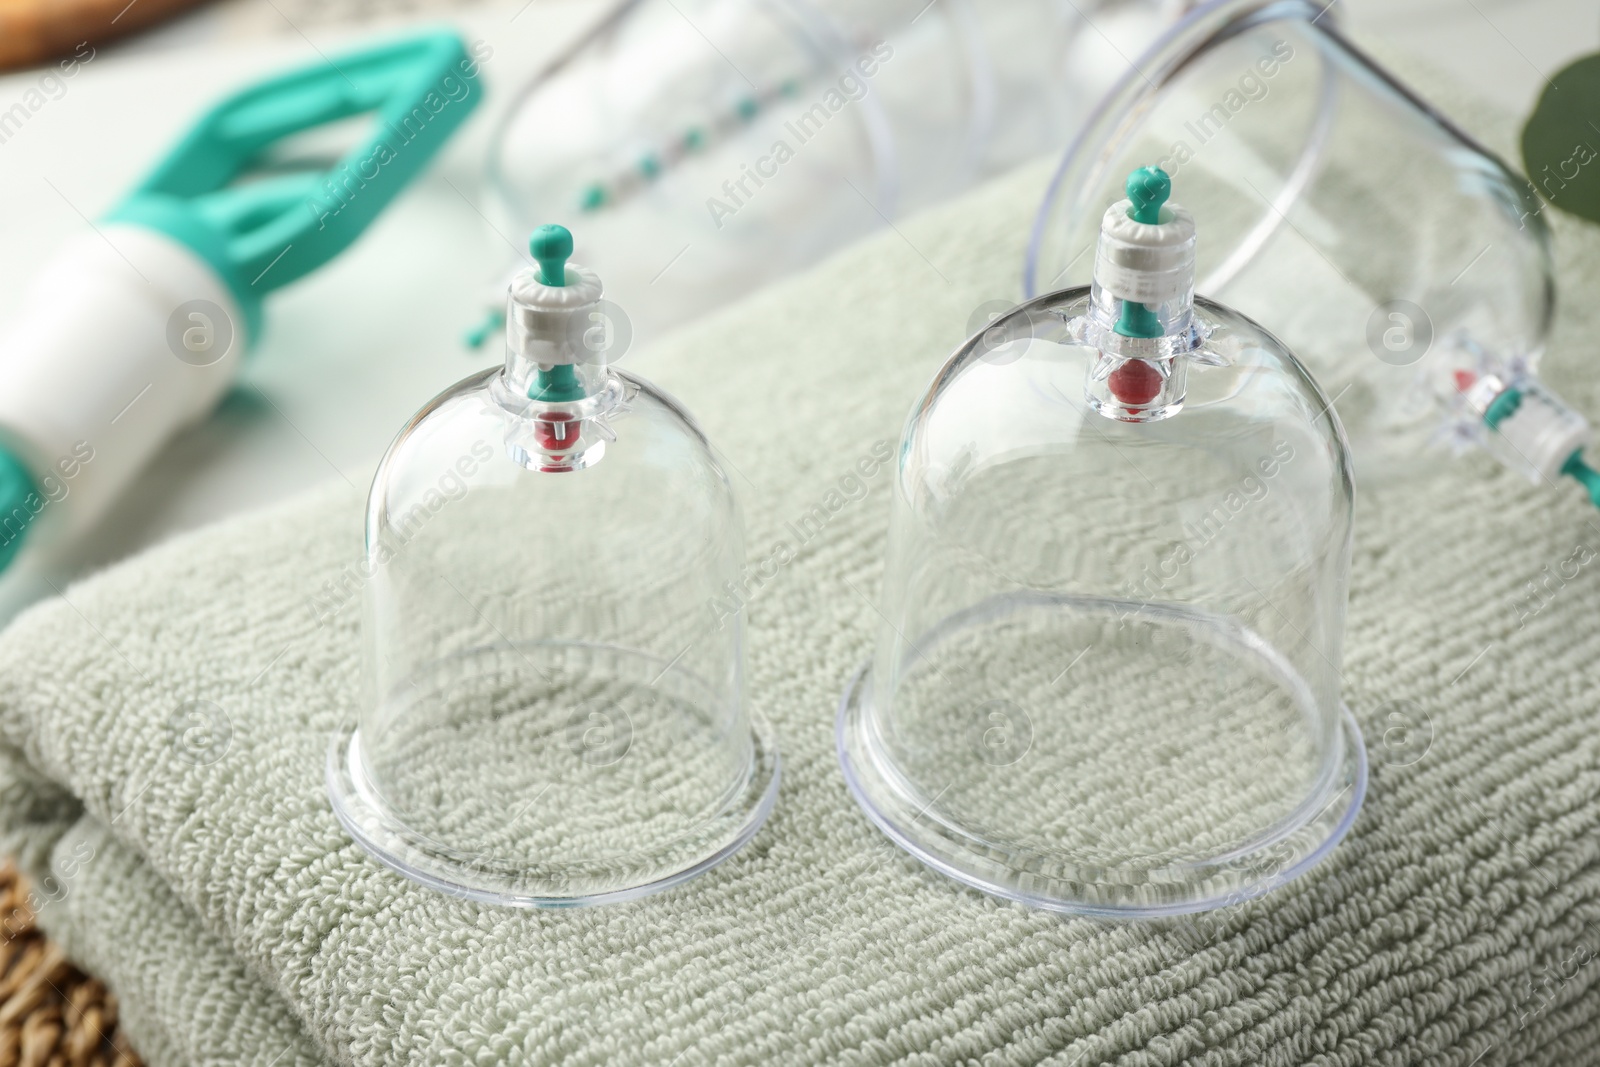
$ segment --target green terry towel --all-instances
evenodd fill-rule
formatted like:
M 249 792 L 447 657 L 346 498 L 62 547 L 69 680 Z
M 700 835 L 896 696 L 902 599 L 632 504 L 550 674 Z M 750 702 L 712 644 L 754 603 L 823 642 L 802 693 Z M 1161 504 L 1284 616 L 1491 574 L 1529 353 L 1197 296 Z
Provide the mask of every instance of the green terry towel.
M 780 732 L 786 769 L 776 812 L 753 842 L 724 865 L 676 890 L 624 906 L 525 913 L 448 899 L 409 883 L 367 857 L 339 828 L 323 791 L 329 733 L 355 710 L 360 609 L 336 593 L 360 555 L 362 502 L 344 487 L 182 538 L 81 583 L 18 620 L 0 640 L 0 827 L 41 881 L 44 924 L 72 955 L 115 987 L 132 1040 L 155 1064 L 547 1064 L 682 1067 L 743 1064 L 1576 1064 L 1600 1059 L 1600 519 L 1577 492 L 1533 488 L 1479 457 L 1361 495 L 1343 685 L 1373 757 L 1368 801 L 1350 837 L 1307 877 L 1265 898 L 1200 918 L 1147 924 L 1074 920 L 1010 905 L 959 887 L 892 849 L 851 802 L 835 762 L 832 725 L 841 688 L 872 647 L 886 522 L 885 473 L 856 482 L 857 462 L 895 437 L 909 406 L 985 301 L 1014 296 L 1025 233 L 1045 176 L 1034 167 L 876 239 L 679 337 L 634 364 L 681 397 L 736 467 L 746 497 L 751 560 L 764 560 L 789 523 L 823 505 L 828 520 L 749 601 L 748 699 Z M 1600 380 L 1578 376 L 1600 318 L 1585 294 L 1600 276 L 1600 232 L 1557 225 L 1565 305 L 1551 363 L 1552 382 L 1582 408 L 1600 413 Z

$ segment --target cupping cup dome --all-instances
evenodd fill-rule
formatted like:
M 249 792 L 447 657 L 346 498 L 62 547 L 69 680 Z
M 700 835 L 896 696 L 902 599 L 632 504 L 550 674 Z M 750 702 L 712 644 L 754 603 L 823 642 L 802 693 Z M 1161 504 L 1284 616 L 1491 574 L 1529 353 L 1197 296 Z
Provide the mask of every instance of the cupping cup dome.
M 1364 792 L 1366 768 L 1359 729 L 1341 703 L 1339 674 L 1353 505 L 1348 449 L 1328 398 L 1277 339 L 1237 312 L 1193 296 L 1196 224 L 1184 209 L 1165 204 L 1166 176 L 1141 170 L 1129 182 L 1130 197 L 1103 213 L 1092 286 L 1058 291 L 1019 306 L 957 350 L 913 409 L 899 449 L 876 655 L 848 687 L 838 718 L 838 752 L 853 794 L 882 831 L 935 869 L 991 893 L 1063 912 L 1155 916 L 1238 901 L 1295 877 L 1328 852 L 1351 824 Z
M 407 876 L 446 892 L 513 905 L 571 905 L 633 897 L 680 882 L 728 856 L 752 836 L 774 802 L 779 758 L 771 732 L 747 707 L 742 689 L 742 615 L 729 607 L 724 589 L 744 563 L 740 515 L 723 464 L 678 403 L 642 379 L 608 366 L 589 319 L 602 290 L 594 273 L 566 262 L 572 238 L 560 227 L 545 227 L 532 242 L 540 266 L 517 275 L 508 297 L 506 365 L 470 377 L 434 399 L 401 431 L 379 467 L 367 509 L 364 690 L 358 723 L 338 736 L 330 756 L 329 783 L 335 808 L 350 833 L 375 856 Z

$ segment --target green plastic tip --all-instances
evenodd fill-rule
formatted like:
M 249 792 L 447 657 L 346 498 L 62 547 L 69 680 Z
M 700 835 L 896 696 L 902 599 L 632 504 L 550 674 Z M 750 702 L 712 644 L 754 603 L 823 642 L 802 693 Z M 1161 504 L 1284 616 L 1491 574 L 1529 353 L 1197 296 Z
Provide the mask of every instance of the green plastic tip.
M 571 364 L 556 364 L 547 370 L 541 369 L 537 371 L 536 378 L 529 391 L 530 399 L 547 402 L 570 402 L 584 399 L 587 395 Z
M 683 147 L 688 150 L 696 150 L 703 146 L 705 141 L 704 131 L 698 127 L 691 127 L 685 133 L 683 139 Z
M 1142 167 L 1133 171 L 1128 177 L 1125 184 L 1126 193 L 1131 204 L 1128 214 L 1135 222 L 1154 225 L 1159 223 L 1161 206 L 1167 201 L 1171 192 L 1171 179 L 1164 171 L 1155 167 Z
M 756 115 L 760 107 L 759 102 L 753 97 L 746 96 L 741 98 L 736 105 L 736 112 L 741 119 L 750 120 Z
M 603 206 L 606 200 L 606 192 L 604 186 L 597 182 L 594 182 L 585 187 L 580 197 L 579 207 L 582 212 L 593 212 Z
M 1562 474 L 1573 478 L 1581 483 L 1587 491 L 1591 501 L 1596 507 L 1600 507 L 1600 472 L 1589 466 L 1582 458 L 1582 449 L 1574 452 L 1567 460 L 1561 470 Z
M 638 169 L 643 178 L 652 179 L 660 173 L 661 168 L 659 160 L 653 155 L 647 155 L 642 157 L 638 165 Z
M 561 225 L 547 224 L 539 227 L 533 232 L 529 242 L 530 253 L 540 266 L 540 280 L 544 285 L 557 287 L 567 285 L 565 263 L 574 250 L 571 232 Z

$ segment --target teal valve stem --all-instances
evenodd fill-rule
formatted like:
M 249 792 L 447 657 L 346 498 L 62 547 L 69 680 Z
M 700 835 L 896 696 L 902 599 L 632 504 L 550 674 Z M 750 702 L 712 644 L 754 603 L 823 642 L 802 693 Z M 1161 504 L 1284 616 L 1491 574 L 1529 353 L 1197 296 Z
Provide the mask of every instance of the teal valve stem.
M 530 253 L 540 266 L 539 281 L 546 286 L 561 287 L 566 285 L 565 263 L 574 250 L 572 234 L 563 225 L 547 224 L 539 227 L 533 232 L 529 243 Z
M 1157 315 L 1147 306 L 1139 302 L 1126 300 L 1122 302 L 1119 319 L 1114 328 L 1115 332 L 1123 336 L 1135 338 L 1158 338 L 1164 336 L 1164 330 Z
M 577 376 L 572 364 L 556 364 L 547 369 L 541 369 L 537 371 L 535 383 L 529 394 L 531 400 L 546 402 L 570 402 L 584 399 L 587 394 Z
M 1170 196 L 1171 180 L 1165 172 L 1155 167 L 1142 167 L 1133 171 L 1126 180 L 1125 188 L 1130 204 L 1127 215 L 1135 222 L 1150 225 L 1159 225 L 1161 208 Z M 1165 332 L 1155 312 L 1145 304 L 1124 300 L 1121 306 L 1119 320 L 1114 328 L 1117 334 L 1134 338 L 1155 338 L 1163 336 Z
M 1491 429 L 1498 429 L 1499 424 L 1518 410 L 1522 400 L 1522 391 L 1513 387 L 1506 390 L 1493 399 L 1483 416 L 1483 421 Z
M 1573 452 L 1563 465 L 1560 473 L 1573 478 L 1585 487 L 1591 501 L 1596 507 L 1600 509 L 1600 472 L 1584 462 L 1581 449 Z
M 574 245 L 571 233 L 563 225 L 547 224 L 539 227 L 533 232 L 529 243 L 530 253 L 539 265 L 539 279 L 542 284 L 554 287 L 564 287 L 567 283 L 565 265 L 573 250 Z M 530 399 L 545 402 L 570 402 L 584 399 L 587 394 L 572 364 L 555 364 L 547 369 L 539 369 L 529 393 Z

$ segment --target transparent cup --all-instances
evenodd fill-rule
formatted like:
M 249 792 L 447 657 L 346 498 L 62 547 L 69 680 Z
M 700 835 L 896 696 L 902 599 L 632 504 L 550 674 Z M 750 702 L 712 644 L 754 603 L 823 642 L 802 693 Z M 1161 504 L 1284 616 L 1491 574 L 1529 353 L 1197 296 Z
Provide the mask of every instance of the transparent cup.
M 1029 296 L 1088 279 L 1101 209 L 1133 165 L 1157 165 L 1171 175 L 1200 228 L 1198 292 L 1253 316 L 1287 342 L 1336 401 L 1363 479 L 1395 477 L 1430 469 L 1429 447 L 1484 445 L 1533 478 L 1553 474 L 1584 439 L 1558 413 L 1510 443 L 1483 419 L 1497 393 L 1534 377 L 1552 316 L 1553 287 L 1547 231 L 1532 187 L 1479 143 L 1407 88 L 1337 31 L 1327 5 L 1299 0 L 1221 0 L 1198 8 L 1157 42 L 1111 92 L 1065 155 L 1038 215 L 1024 267 Z M 1545 397 L 1535 382 L 1523 391 Z
M 504 232 L 523 232 L 536 221 L 553 219 L 583 231 L 585 260 L 606 275 L 611 298 L 627 311 L 639 336 L 647 338 L 814 262 L 908 212 L 939 201 L 1017 163 L 1057 152 L 1123 67 L 1122 56 L 1173 17 L 1174 0 L 1081 1 L 871 0 L 642 0 L 622 6 L 583 43 L 530 81 L 496 132 L 488 161 L 489 189 Z
M 743 694 L 743 604 L 729 595 L 745 565 L 742 522 L 725 466 L 681 405 L 646 381 L 609 365 L 607 350 L 585 348 L 601 288 L 594 273 L 567 263 L 564 284 L 548 285 L 526 270 L 511 288 L 506 364 L 469 377 L 433 400 L 400 432 L 378 469 L 367 504 L 365 556 L 354 576 L 364 600 L 362 697 L 358 718 L 339 732 L 329 756 L 328 779 L 335 810 L 351 834 L 376 857 L 407 876 L 447 893 L 510 906 L 564 906 L 630 899 L 677 884 L 727 858 L 755 833 L 773 805 L 779 776 L 777 741 Z

